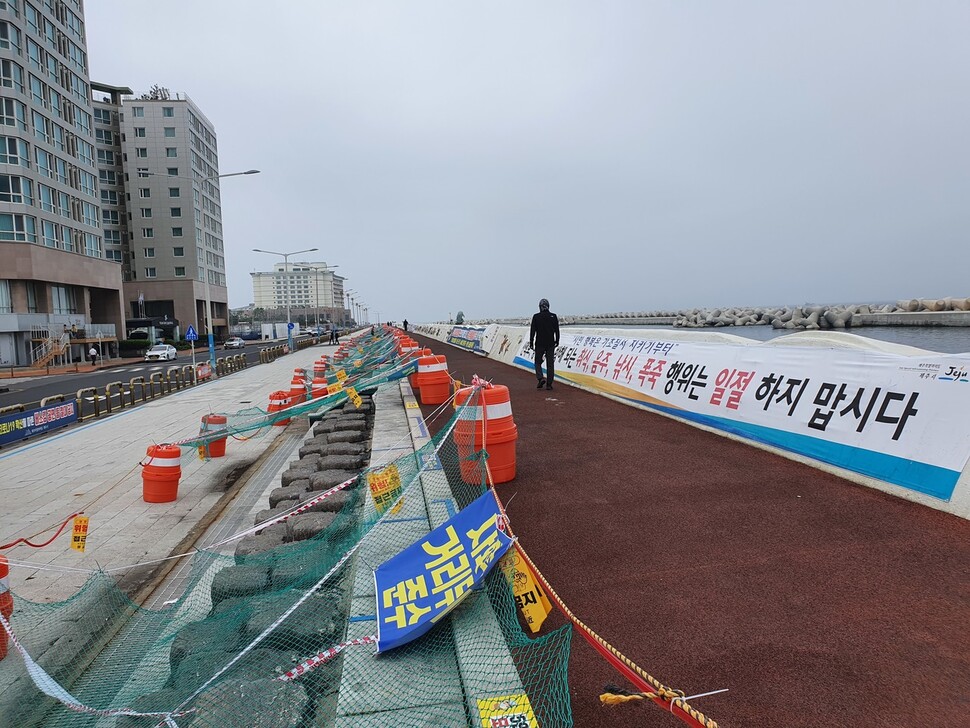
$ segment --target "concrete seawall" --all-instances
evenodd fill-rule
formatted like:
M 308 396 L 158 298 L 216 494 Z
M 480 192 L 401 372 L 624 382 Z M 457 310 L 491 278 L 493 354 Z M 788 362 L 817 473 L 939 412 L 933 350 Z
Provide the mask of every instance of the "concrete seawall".
M 970 464 L 965 461 L 958 479 L 947 499 L 936 497 L 812 457 L 742 435 L 705 425 L 703 419 L 683 417 L 669 411 L 643 405 L 623 396 L 557 377 L 558 384 L 568 384 L 681 421 L 812 466 L 854 482 L 970 520 Z M 843 359 L 856 357 L 861 365 L 871 356 L 889 355 L 908 358 L 900 361 L 900 369 L 934 357 L 946 356 L 909 347 L 874 340 L 845 333 L 821 332 L 806 332 L 787 338 L 785 346 L 817 351 L 821 349 L 838 349 Z M 528 327 L 493 325 L 479 329 L 475 352 L 515 367 L 531 369 L 515 358 L 528 338 Z M 778 342 L 759 342 L 720 331 L 663 331 L 663 341 L 748 348 L 755 355 L 759 347 L 779 348 Z M 455 344 L 452 326 L 447 324 L 429 324 L 413 327 L 419 332 L 446 343 Z M 606 329 L 569 327 L 569 332 L 596 337 L 617 337 L 617 329 Z M 623 331 L 622 337 L 657 340 L 658 331 L 634 331 Z M 970 369 L 970 361 L 965 368 Z
M 941 311 L 935 312 L 922 311 L 918 312 L 904 312 L 882 313 L 858 314 L 853 317 L 853 326 L 908 326 L 951 327 L 970 326 L 970 311 Z

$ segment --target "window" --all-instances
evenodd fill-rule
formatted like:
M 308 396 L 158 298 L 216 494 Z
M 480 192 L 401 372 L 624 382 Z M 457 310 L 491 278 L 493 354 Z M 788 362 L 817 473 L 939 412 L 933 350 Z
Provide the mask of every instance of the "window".
M 9 285 L 9 281 L 5 280 L 0 280 L 0 313 L 13 313 L 12 302 Z
M 139 188 L 139 197 L 144 199 L 151 197 L 151 192 L 150 188 Z
M 176 198 L 180 197 L 180 188 L 176 187 L 169 187 L 169 198 Z
M 100 193 L 101 197 L 102 204 L 109 205 L 118 205 L 118 194 L 115 190 L 101 189 Z
M 144 107 L 139 107 L 135 106 L 137 107 L 132 107 L 132 117 L 144 117 Z
M 170 210 L 170 216 L 174 218 L 181 218 L 182 214 L 180 207 L 171 207 Z
M 8 214 L 0 213 L 0 240 L 23 242 L 37 242 L 36 229 L 36 218 L 21 214 Z
M 10 24 L 4 21 L 0 21 L 0 48 L 11 50 L 19 55 L 21 50 L 20 43 L 20 33 L 17 27 Z
M 145 272 L 146 278 L 156 278 L 156 267 L 146 267 Z
M 152 216 L 152 209 L 150 208 L 140 208 L 140 213 L 143 218 L 151 218 Z
M 143 249 L 144 257 L 147 258 L 155 258 L 155 249 L 152 247 L 147 247 Z
M 21 102 L 8 98 L 2 98 L 0 101 L 0 125 L 4 125 L 19 128 L 22 132 L 27 132 L 26 110 L 26 106 Z
M 184 247 L 177 246 L 173 248 L 173 257 L 184 257 Z
M 176 266 L 174 270 L 175 272 L 175 277 L 185 277 L 185 267 L 183 266 Z
M 0 136 L 0 164 L 6 164 L 23 166 L 29 168 L 30 164 L 28 145 L 26 141 L 15 137 L 10 137 Z
M 111 124 L 111 114 L 110 110 L 102 108 L 94 108 L 93 113 L 95 122 L 103 124 Z
M 42 227 L 43 243 L 46 247 L 55 248 L 58 246 L 59 234 L 58 225 L 48 220 L 42 220 Z
M 115 166 L 115 153 L 109 150 L 98 149 L 96 153 L 98 165 L 101 166 Z
M 163 114 L 162 112 L 163 117 L 170 117 L 168 118 L 174 117 L 174 107 L 162 107 Z
M 111 210 L 102 208 L 102 223 L 105 225 L 120 225 L 120 215 L 118 210 Z
M 77 312 L 75 289 L 70 286 L 51 285 L 51 291 L 53 312 L 56 314 L 73 314 Z
M 176 131 L 175 127 L 164 127 L 164 136 L 167 138 L 174 138 L 176 135 Z
M 175 237 L 182 237 L 183 235 L 183 231 L 182 227 L 173 227 L 172 230 L 172 236 Z
M 18 176 L 6 175 L 0 175 L 0 202 L 33 205 L 32 186 L 30 180 Z
M 166 169 L 169 176 L 178 176 L 178 168 L 176 167 L 170 167 Z
M 170 148 L 166 148 L 166 157 L 170 158 L 174 158 L 178 156 L 177 153 L 177 148 L 173 148 L 169 147 Z
M 134 127 L 133 131 L 134 133 L 134 137 L 146 137 L 146 127 Z
M 144 238 L 154 238 L 154 232 L 153 228 L 149 227 L 147 228 L 142 228 L 141 231 Z
M 136 158 L 147 158 L 148 156 L 147 152 L 147 148 L 143 147 L 136 147 Z
M 17 90 L 21 93 L 25 93 L 23 69 L 20 65 L 8 60 L 4 59 L 0 61 L 0 85 Z

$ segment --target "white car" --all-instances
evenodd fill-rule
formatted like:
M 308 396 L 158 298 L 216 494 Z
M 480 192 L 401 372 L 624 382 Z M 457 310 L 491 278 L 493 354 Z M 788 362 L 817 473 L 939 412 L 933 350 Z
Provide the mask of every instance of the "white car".
M 167 344 L 156 344 L 149 349 L 145 354 L 144 361 L 176 360 L 178 355 L 175 347 Z
M 242 338 L 238 337 L 231 337 L 225 341 L 224 345 L 224 349 L 240 349 L 245 347 L 245 342 Z

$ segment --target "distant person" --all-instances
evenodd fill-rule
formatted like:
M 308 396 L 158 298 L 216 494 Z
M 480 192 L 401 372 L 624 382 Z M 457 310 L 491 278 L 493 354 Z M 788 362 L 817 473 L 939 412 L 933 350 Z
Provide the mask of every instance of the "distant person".
M 78 333 L 78 328 L 76 324 L 72 323 L 70 331 L 71 331 L 71 338 L 76 338 Z
M 538 381 L 537 388 L 553 389 L 555 351 L 559 344 L 560 334 L 559 323 L 557 315 L 551 312 L 549 301 L 544 298 L 539 301 L 539 312 L 533 315 L 530 331 L 530 346 L 534 349 L 535 357 L 535 373 Z M 542 370 L 543 358 L 546 365 L 546 377 L 543 377 Z
M 98 352 L 95 346 L 93 345 L 89 348 L 88 354 L 92 365 L 96 365 L 98 357 Z
M 409 323 L 406 318 L 403 321 L 403 329 L 406 333 L 408 331 L 408 327 Z
M 328 344 L 337 344 L 336 331 L 336 326 L 331 326 L 329 333 L 329 337 Z

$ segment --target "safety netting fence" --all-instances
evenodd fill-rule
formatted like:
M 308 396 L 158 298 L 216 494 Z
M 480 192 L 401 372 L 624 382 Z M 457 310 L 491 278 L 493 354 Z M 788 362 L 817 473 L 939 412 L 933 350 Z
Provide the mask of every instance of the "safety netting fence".
M 479 387 L 457 408 L 449 401 L 435 413 L 449 422 L 421 448 L 387 461 L 370 452 L 376 393 L 415 370 L 386 331 L 354 341 L 341 362 L 331 362 L 319 398 L 274 411 L 255 408 L 227 414 L 225 426 L 178 442 L 189 458 L 223 437 L 251 438 L 280 420 L 312 414 L 313 424 L 298 459 L 285 472 L 253 526 L 182 558 L 187 565 L 180 594 L 158 608 L 139 607 L 117 584 L 118 570 L 93 574 L 78 593 L 64 602 L 44 604 L 18 599 L 14 617 L 3 621 L 13 635 L 9 655 L 0 662 L 0 726 L 188 727 L 261 726 L 572 726 L 566 675 L 571 633 L 568 625 L 536 638 L 523 631 L 507 572 L 493 566 L 504 542 L 502 509 L 464 533 L 474 534 L 466 552 L 453 524 L 487 496 L 487 457 L 468 439 L 454 436 L 479 405 Z M 424 549 L 420 574 L 391 573 L 392 587 L 381 586 L 380 568 L 417 543 Z M 388 633 L 413 627 L 419 636 L 392 643 Z M 433 622 L 422 621 L 424 611 L 438 608 Z

